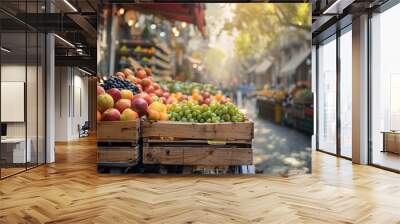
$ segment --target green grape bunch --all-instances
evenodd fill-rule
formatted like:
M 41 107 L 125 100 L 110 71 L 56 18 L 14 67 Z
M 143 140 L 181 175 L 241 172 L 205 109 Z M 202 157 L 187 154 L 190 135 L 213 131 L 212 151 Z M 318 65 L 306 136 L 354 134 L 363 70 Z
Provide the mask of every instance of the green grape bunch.
M 230 103 L 225 104 L 213 103 L 209 106 L 204 104 L 202 105 L 198 105 L 188 101 L 184 101 L 177 104 L 171 105 L 168 110 L 167 113 L 169 120 L 174 121 L 186 122 L 199 123 L 211 123 L 234 122 L 241 122 L 245 121 L 245 116 L 234 104 Z

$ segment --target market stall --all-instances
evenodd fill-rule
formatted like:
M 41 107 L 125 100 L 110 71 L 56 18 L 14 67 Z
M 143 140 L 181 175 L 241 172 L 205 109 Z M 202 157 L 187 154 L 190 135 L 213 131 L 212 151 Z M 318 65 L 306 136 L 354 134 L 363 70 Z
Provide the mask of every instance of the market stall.
M 168 166 L 172 165 L 194 169 L 203 166 L 221 169 L 225 172 L 236 169 L 244 165 L 253 165 L 252 141 L 254 134 L 254 124 L 246 118 L 245 114 L 239 111 L 237 107 L 213 85 L 189 82 L 170 81 L 159 83 L 153 80 L 153 75 L 151 71 L 138 67 L 135 72 L 128 68 L 116 73 L 111 77 L 101 79 L 97 88 L 98 152 L 98 166 L 100 172 L 126 172 L 133 170 L 145 172 L 156 169 L 160 166 Z
M 298 82 L 295 87 L 288 91 L 283 90 L 266 86 L 263 90 L 258 92 L 257 97 L 257 107 L 259 116 L 275 123 L 285 125 L 296 129 L 309 135 L 313 135 L 313 94 L 307 85 L 302 82 Z

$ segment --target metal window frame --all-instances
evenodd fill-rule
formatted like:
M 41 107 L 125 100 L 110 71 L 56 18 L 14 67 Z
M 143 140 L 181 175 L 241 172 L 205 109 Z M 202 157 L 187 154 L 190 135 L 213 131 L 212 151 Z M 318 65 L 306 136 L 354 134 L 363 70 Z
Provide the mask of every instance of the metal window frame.
M 338 23 L 336 26 L 336 32 L 322 40 L 319 41 L 316 45 L 316 109 L 316 151 L 322 152 L 331 155 L 348 160 L 352 161 L 352 158 L 342 155 L 341 144 L 341 127 L 340 106 L 341 100 L 340 96 L 341 94 L 340 83 L 341 79 L 340 50 L 340 40 L 341 36 L 348 32 L 351 32 L 352 23 L 350 23 L 341 28 Z M 325 42 L 329 42 L 332 41 L 336 41 L 336 62 L 335 60 L 336 66 L 336 152 L 334 153 L 330 152 L 319 147 L 319 133 L 320 129 L 319 124 L 319 81 L 320 83 L 319 76 L 319 52 L 320 44 Z M 333 38 L 331 37 L 336 36 Z

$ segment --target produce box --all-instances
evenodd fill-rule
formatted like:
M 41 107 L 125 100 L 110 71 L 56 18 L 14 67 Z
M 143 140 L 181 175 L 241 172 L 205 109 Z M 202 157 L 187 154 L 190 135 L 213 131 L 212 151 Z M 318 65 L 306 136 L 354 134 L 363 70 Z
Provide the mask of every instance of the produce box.
M 101 121 L 97 123 L 97 141 L 103 141 L 124 142 L 124 141 L 131 142 L 136 142 L 139 138 L 139 134 L 140 122 L 141 121 L 138 120 L 134 121 Z
M 149 122 L 151 121 L 145 121 L 141 122 L 143 141 L 143 164 L 150 164 L 187 165 L 201 165 L 210 166 L 233 165 L 248 165 L 252 164 L 252 141 L 254 134 L 254 126 L 253 122 L 249 121 L 234 123 L 230 122 L 218 123 L 187 123 L 167 121 Z
M 269 120 L 278 124 L 280 124 L 280 123 L 282 119 L 282 108 L 281 103 L 272 101 L 263 97 L 259 97 L 257 100 L 258 113 L 260 116 L 261 117 Z
M 128 167 L 136 164 L 139 160 L 139 146 L 138 146 L 140 126 L 140 120 L 134 121 L 102 121 L 97 123 L 97 162 L 98 166 L 113 166 Z

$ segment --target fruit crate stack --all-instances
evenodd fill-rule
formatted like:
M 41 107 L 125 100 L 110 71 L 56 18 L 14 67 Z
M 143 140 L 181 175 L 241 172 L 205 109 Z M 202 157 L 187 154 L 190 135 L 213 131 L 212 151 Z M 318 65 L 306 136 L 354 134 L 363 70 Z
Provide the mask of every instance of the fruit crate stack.
M 226 166 L 253 165 L 252 141 L 254 134 L 254 125 L 252 121 L 238 122 L 210 123 L 200 123 L 164 121 L 150 122 L 152 121 L 142 121 L 141 125 L 142 129 L 143 143 L 143 164 L 150 164 L 176 165 L 203 166 Z
M 137 164 L 140 158 L 139 147 L 139 143 L 140 123 L 139 119 L 135 121 L 101 121 L 97 123 L 97 162 L 98 168 L 117 167 L 124 168 L 131 167 Z

